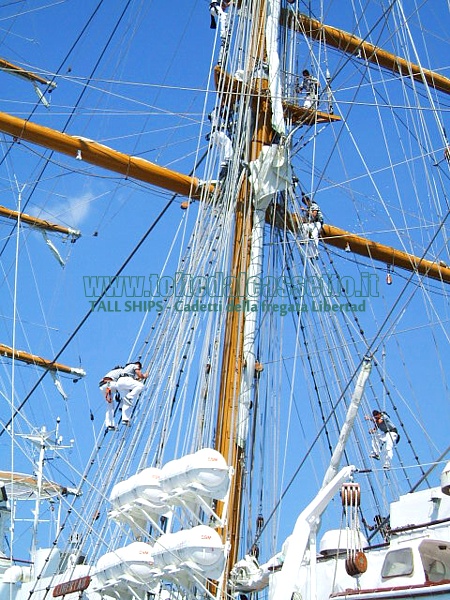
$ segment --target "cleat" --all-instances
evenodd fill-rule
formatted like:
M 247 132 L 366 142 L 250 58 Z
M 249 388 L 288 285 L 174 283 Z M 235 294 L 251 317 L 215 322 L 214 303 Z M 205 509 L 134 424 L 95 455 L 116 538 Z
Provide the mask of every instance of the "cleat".
M 380 458 L 379 454 L 378 454 L 374 452 L 372 452 L 369 456 L 369 457 L 374 459 L 379 460 Z

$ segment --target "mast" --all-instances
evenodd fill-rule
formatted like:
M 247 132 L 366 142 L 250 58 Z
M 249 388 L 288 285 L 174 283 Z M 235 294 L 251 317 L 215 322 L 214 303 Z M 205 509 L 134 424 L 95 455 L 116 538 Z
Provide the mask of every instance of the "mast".
M 244 345 L 245 311 L 232 310 L 227 312 L 223 350 L 220 391 L 216 430 L 216 448 L 234 467 L 234 484 L 231 488 L 226 519 L 226 527 L 222 530 L 223 540 L 229 544 L 229 551 L 223 579 L 222 597 L 227 595 L 227 579 L 232 567 L 237 561 L 238 547 L 240 532 L 245 451 L 245 445 L 238 435 L 238 426 L 239 402 L 244 370 L 247 366 L 244 359 Z M 231 280 L 235 282 L 235 288 L 231 292 L 229 301 L 241 304 L 245 301 L 241 290 L 239 296 L 236 292 L 236 284 L 248 270 L 250 262 L 253 215 L 250 184 L 246 177 L 240 189 L 236 203 L 231 275 Z M 271 109 L 268 94 L 268 80 L 263 78 L 255 80 L 259 95 L 252 95 L 251 108 L 255 122 L 254 129 L 249 149 L 249 162 L 258 158 L 263 147 L 271 143 L 273 132 L 271 124 Z M 265 44 L 264 40 L 266 11 L 266 1 L 253 2 L 252 10 L 248 9 L 253 15 L 248 69 L 253 70 L 259 58 L 265 57 Z
M 30 81 L 36 84 L 37 83 L 47 86 L 51 88 L 56 88 L 56 83 L 45 79 L 42 77 L 34 73 L 7 61 L 0 57 L 0 69 L 6 72 L 20 77 Z
M 437 90 L 450 95 L 450 79 L 428 69 L 422 67 L 394 54 L 376 46 L 354 35 L 339 29 L 322 23 L 303 14 L 284 10 L 282 14 L 282 23 L 286 26 L 315 40 L 323 41 L 328 45 L 348 54 L 356 54 L 366 61 L 380 66 L 402 76 L 410 77 L 419 82 L 426 83 Z
M 59 225 L 46 220 L 40 219 L 27 214 L 12 210 L 2 206 L 0 206 L 0 216 L 16 221 L 20 216 L 20 221 L 24 222 L 37 229 L 65 234 L 70 236 L 73 238 L 79 238 L 81 235 L 81 231 Z
M 41 508 L 42 501 L 47 500 L 53 502 L 63 496 L 80 494 L 78 490 L 64 486 L 49 480 L 45 477 L 44 470 L 47 452 L 71 448 L 73 444 L 67 445 L 62 445 L 62 439 L 59 435 L 59 420 L 58 416 L 56 428 L 53 432 L 48 432 L 45 426 L 28 434 L 16 434 L 34 445 L 39 454 L 34 466 L 34 475 L 8 471 L 0 471 L 0 479 L 3 489 L 3 494 L 9 499 L 15 502 L 22 500 L 34 500 L 34 506 L 32 523 L 31 556 L 34 562 L 38 545 L 38 530 L 42 521 Z M 56 531 L 59 531 L 59 516 Z M 0 511 L 0 526 L 2 516 Z
M 36 355 L 26 352 L 14 349 L 1 343 L 0 346 L 0 356 L 5 356 L 29 364 L 33 364 L 53 372 L 61 372 L 82 377 L 87 373 L 82 369 L 68 366 L 60 363 L 54 362 Z
M 173 171 L 137 157 L 130 156 L 93 141 L 81 137 L 73 136 L 0 112 L 0 131 L 8 134 L 19 140 L 26 140 L 54 151 L 62 153 L 131 178 L 146 182 L 172 192 L 197 199 L 201 197 L 203 188 L 199 179 Z M 212 187 L 206 191 L 213 191 Z

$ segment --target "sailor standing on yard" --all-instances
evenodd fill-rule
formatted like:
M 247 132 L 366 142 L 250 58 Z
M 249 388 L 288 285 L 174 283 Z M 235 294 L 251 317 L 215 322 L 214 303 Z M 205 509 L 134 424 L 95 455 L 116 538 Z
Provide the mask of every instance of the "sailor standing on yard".
M 142 365 L 140 361 L 129 363 L 122 369 L 122 373 L 117 381 L 117 389 L 121 396 L 122 400 L 122 421 L 125 425 L 129 425 L 134 402 L 143 390 L 144 386 L 142 382 L 148 377 L 148 373 L 142 373 Z
M 383 468 L 387 470 L 390 469 L 391 463 L 393 456 L 393 450 L 394 446 L 399 440 L 399 435 L 396 428 L 391 421 L 387 413 L 374 409 L 371 416 L 366 415 L 364 419 L 373 421 L 376 426 L 368 431 L 372 434 L 372 447 L 373 451 L 370 456 L 375 459 L 379 460 L 382 453 L 384 454 L 384 461 Z
M 318 79 L 312 75 L 310 73 L 307 69 L 304 69 L 302 73 L 303 79 L 301 84 L 296 86 L 296 93 L 300 93 L 304 91 L 306 95 L 304 102 L 304 108 L 310 108 L 317 109 L 318 104 L 319 92 L 320 84 Z
M 115 430 L 114 411 L 114 405 L 113 401 L 116 393 L 118 391 L 117 384 L 118 379 L 123 375 L 123 367 L 117 366 L 106 374 L 99 383 L 99 388 L 107 403 L 106 415 L 105 418 L 105 425 L 108 430 Z
M 302 218 L 303 224 L 303 230 L 306 238 L 313 240 L 313 249 L 312 247 L 307 255 L 311 258 L 317 258 L 318 254 L 319 240 L 320 233 L 324 222 L 323 216 L 319 206 L 316 202 L 310 200 L 309 196 L 302 193 L 302 202 L 305 204 L 306 208 L 301 207 L 303 211 L 306 211 L 306 215 Z

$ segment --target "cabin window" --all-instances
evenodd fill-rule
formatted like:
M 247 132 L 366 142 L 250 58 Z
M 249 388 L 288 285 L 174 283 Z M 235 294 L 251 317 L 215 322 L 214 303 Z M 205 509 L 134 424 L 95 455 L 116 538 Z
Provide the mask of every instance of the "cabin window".
M 446 577 L 446 567 L 444 563 L 439 560 L 432 560 L 426 572 L 426 576 L 428 581 L 435 582 L 443 581 Z
M 385 558 L 382 570 L 382 577 L 387 578 L 411 575 L 413 571 L 413 556 L 411 548 L 403 548 L 398 550 L 394 550 L 388 553 Z

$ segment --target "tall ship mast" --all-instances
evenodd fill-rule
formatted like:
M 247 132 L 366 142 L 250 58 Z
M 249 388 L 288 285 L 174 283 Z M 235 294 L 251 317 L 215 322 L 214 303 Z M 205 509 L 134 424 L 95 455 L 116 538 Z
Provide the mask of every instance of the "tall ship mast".
M 1 55 L 0 74 L 8 83 L 0 100 L 3 196 L 0 214 L 5 232 L 1 251 L 5 297 L 0 349 L 3 370 L 0 442 L 5 459 L 0 476 L 0 599 L 212 599 L 326 600 L 360 595 L 364 599 L 450 595 L 450 473 L 446 427 L 450 411 L 448 392 L 448 188 L 450 153 L 446 130 L 450 72 L 445 63 L 449 7 L 407 6 L 402 2 L 347 6 L 293 0 L 238 0 L 160 7 L 115 1 L 95 7 L 43 6 L 29 14 L 8 8 L 12 34 Z M 26 62 L 22 56 L 32 43 L 41 49 Z M 51 51 L 43 42 L 50 25 L 54 35 Z M 39 97 L 28 95 L 31 81 Z

